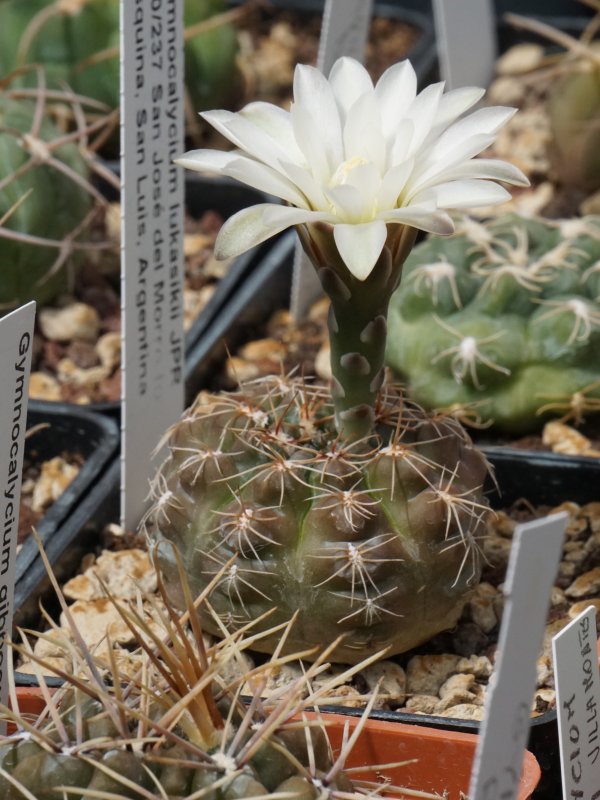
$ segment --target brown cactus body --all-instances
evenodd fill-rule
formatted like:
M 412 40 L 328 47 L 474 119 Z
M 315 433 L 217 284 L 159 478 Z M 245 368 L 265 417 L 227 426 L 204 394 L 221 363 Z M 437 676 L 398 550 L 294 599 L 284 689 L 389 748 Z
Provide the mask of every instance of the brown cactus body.
M 181 551 L 194 592 L 200 592 L 225 565 L 229 565 L 210 594 L 210 604 L 226 628 L 233 630 L 273 608 L 265 626 L 288 620 L 299 609 L 301 614 L 287 643 L 289 650 L 331 642 L 343 632 L 345 639 L 331 658 L 353 663 L 386 646 L 392 653 L 405 651 L 455 623 L 466 596 L 479 578 L 478 540 L 487 508 L 481 489 L 488 465 L 455 422 L 431 419 L 394 389 L 384 388 L 375 407 L 375 435 L 345 445 L 335 432 L 331 400 L 325 390 L 297 380 L 272 377 L 247 386 L 233 395 L 200 395 L 196 404 L 170 432 L 170 455 L 156 479 L 154 504 L 144 521 L 154 541 L 173 540 Z M 176 565 L 168 563 L 169 548 L 161 547 L 160 553 L 170 592 L 182 602 Z M 214 619 L 208 616 L 203 619 L 208 630 L 220 633 Z M 264 639 L 256 647 L 269 651 L 276 642 Z

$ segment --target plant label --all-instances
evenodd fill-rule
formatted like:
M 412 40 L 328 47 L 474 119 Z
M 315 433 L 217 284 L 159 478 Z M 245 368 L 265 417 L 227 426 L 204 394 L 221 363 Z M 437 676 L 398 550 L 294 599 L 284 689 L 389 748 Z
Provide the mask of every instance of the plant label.
M 493 3 L 489 0 L 433 0 L 433 7 L 437 38 L 437 46 L 441 76 L 446 82 L 446 89 L 453 89 L 465 86 L 488 86 L 493 76 L 497 47 L 495 32 L 495 15 Z
M 335 61 L 342 56 L 350 56 L 362 62 L 369 31 L 372 12 L 372 0 L 325 0 L 317 65 L 320 70 L 327 75 Z M 295 255 L 290 306 L 294 318 L 298 319 L 306 313 L 311 303 L 322 295 L 322 288 L 314 268 L 298 242 Z
M 557 707 L 563 793 L 564 799 L 600 800 L 600 681 L 597 646 L 596 609 L 590 606 L 578 616 L 553 638 L 552 644 L 557 697 Z
M 182 308 L 183 272 L 183 230 L 184 184 L 182 171 L 172 160 L 183 151 L 184 124 L 183 43 L 183 0 L 121 0 L 121 139 L 122 279 L 122 444 L 121 519 L 126 528 L 135 528 L 146 507 L 152 468 L 152 454 L 162 434 L 180 415 L 184 402 L 184 342 Z
M 22 472 L 28 402 L 28 393 L 36 303 L 30 302 L 0 319 L 0 412 L 0 516 L 2 531 L 0 558 L 0 702 L 6 705 L 8 701 L 8 673 L 5 667 L 11 657 L 4 639 L 11 634 L 13 614 L 14 583 Z
M 499 636 L 495 669 L 486 697 L 484 718 L 476 752 L 469 793 L 470 800 L 516 800 L 518 791 L 525 748 L 529 732 L 532 700 L 536 681 L 536 664 L 542 642 L 551 589 L 558 567 L 568 514 L 561 513 L 516 526 L 505 585 L 505 607 Z

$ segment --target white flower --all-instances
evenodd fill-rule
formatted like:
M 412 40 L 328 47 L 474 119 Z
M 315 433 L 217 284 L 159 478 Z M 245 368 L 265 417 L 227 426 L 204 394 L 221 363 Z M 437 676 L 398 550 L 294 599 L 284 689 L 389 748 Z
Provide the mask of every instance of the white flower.
M 361 281 L 370 274 L 386 241 L 389 225 L 403 224 L 438 234 L 453 233 L 453 223 L 446 210 L 497 204 L 511 197 L 495 180 L 527 186 L 527 179 L 515 166 L 493 159 L 473 159 L 493 142 L 498 129 L 514 114 L 514 108 L 484 107 L 459 120 L 460 116 L 480 100 L 485 91 L 469 87 L 443 93 L 443 83 L 432 84 L 417 95 L 417 78 L 408 60 L 390 67 L 374 86 L 364 66 L 347 56 L 334 63 L 328 81 L 315 67 L 297 65 L 294 77 L 294 100 L 290 112 L 264 102 L 252 102 L 239 112 L 209 111 L 201 115 L 239 149 L 232 152 L 200 150 L 188 152 L 176 162 L 193 170 L 219 172 L 287 201 L 288 205 L 265 203 L 240 211 L 224 224 L 217 242 L 217 258 L 233 257 L 288 227 L 320 221 L 331 224 L 338 251 L 349 270 Z

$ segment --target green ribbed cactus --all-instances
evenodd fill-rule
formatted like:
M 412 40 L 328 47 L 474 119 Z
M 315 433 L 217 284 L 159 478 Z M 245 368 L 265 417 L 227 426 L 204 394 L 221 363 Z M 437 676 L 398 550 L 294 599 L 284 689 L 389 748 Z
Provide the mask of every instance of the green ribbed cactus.
M 0 268 L 0 312 L 31 300 L 45 303 L 66 287 L 68 278 L 79 263 L 80 240 L 94 213 L 94 198 L 101 199 L 97 191 L 89 182 L 90 172 L 86 158 L 78 146 L 78 132 L 67 135 L 58 130 L 46 113 L 42 86 L 37 100 L 15 99 L 14 93 L 6 89 L 0 92 L 0 162 L 2 166 L 2 178 L 0 182 L 0 236 L 2 251 L 2 264 Z
M 600 389 L 600 216 L 551 222 L 508 215 L 486 225 L 464 218 L 456 235 L 443 239 L 431 238 L 415 248 L 405 265 L 403 283 L 391 300 L 387 363 L 408 380 L 411 396 L 427 408 L 474 415 L 483 424 L 490 422 L 507 431 L 522 432 L 537 429 L 548 415 L 566 413 L 579 420 L 586 411 L 597 410 Z
M 0 4 L 0 73 L 4 74 L 26 64 L 39 64 L 44 67 L 50 85 L 57 86 L 65 82 L 78 93 L 103 103 L 110 109 L 117 108 L 119 103 L 119 0 L 3 0 Z M 200 110 L 231 102 L 238 88 L 238 77 L 236 68 L 237 38 L 235 27 L 225 21 L 213 28 L 195 33 L 193 27 L 226 11 L 224 0 L 184 0 L 184 23 L 190 29 L 185 54 L 185 70 L 190 108 Z
M 346 636 L 331 658 L 352 663 L 381 648 L 390 647 L 390 653 L 405 651 L 455 623 L 461 612 L 466 593 L 476 584 L 480 570 L 477 538 L 483 531 L 487 505 L 481 493 L 487 463 L 453 421 L 430 419 L 394 389 L 381 391 L 376 407 L 375 438 L 343 442 L 333 424 L 334 411 L 327 389 L 304 384 L 301 380 L 272 377 L 245 386 L 237 395 L 201 395 L 195 405 L 170 432 L 170 455 L 155 481 L 155 502 L 144 522 L 155 542 L 177 541 L 194 591 L 199 592 L 227 565 L 210 594 L 210 605 L 222 622 L 205 616 L 205 627 L 218 634 L 220 624 L 232 632 L 273 608 L 269 623 L 286 621 L 300 608 L 300 617 L 286 644 L 291 649 L 331 642 L 342 633 Z M 161 547 L 162 565 L 170 592 L 180 604 L 183 600 L 175 566 L 164 556 L 171 551 Z M 255 647 L 270 652 L 277 642 L 266 636 Z
M 344 681 L 344 675 L 313 690 L 311 681 L 327 667 L 327 647 L 305 673 L 269 698 L 260 698 L 268 678 L 293 659 L 276 656 L 244 675 L 242 652 L 253 645 L 257 635 L 252 625 L 215 645 L 205 640 L 196 616 L 196 607 L 210 613 L 205 596 L 193 599 L 180 569 L 180 582 L 186 596 L 186 614 L 177 613 L 163 589 L 160 598 L 144 598 L 154 608 L 152 627 L 141 613 L 142 601 L 137 605 L 109 599 L 133 634 L 139 667 L 135 675 L 122 670 L 109 640 L 102 659 L 88 651 L 61 595 L 62 612 L 70 622 L 70 638 L 63 635 L 65 654 L 73 660 L 76 676 L 60 672 L 67 685 L 51 698 L 45 686 L 46 708 L 37 718 L 4 709 L 4 716 L 17 725 L 14 734 L 0 737 L 0 795 L 3 800 L 57 800 L 71 799 L 123 800 L 134 797 L 145 800 L 232 800 L 265 797 L 315 800 L 322 797 L 354 799 L 365 797 L 343 770 L 355 741 L 344 741 L 338 755 L 334 758 L 326 734 L 326 723 L 303 713 L 310 706 L 315 706 L 323 692 Z M 43 667 L 57 671 L 32 653 L 27 641 L 16 649 L 34 659 L 39 680 L 44 686 Z M 289 623 L 272 632 L 282 644 L 294 625 Z M 252 701 L 248 706 L 239 700 L 241 686 Z
M 50 85 L 55 88 L 65 82 L 76 92 L 104 103 L 111 108 L 118 106 L 119 78 L 119 57 L 88 64 L 89 58 L 110 48 L 119 48 L 119 0 L 3 0 L 0 4 L 0 72 L 4 74 L 29 64 L 38 64 L 44 67 Z

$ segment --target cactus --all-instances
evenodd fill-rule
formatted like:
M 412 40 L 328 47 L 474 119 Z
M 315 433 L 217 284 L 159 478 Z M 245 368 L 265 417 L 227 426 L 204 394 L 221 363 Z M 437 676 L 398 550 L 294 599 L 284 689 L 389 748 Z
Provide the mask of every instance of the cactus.
M 548 155 L 553 171 L 563 185 L 592 193 L 600 188 L 600 58 L 596 41 L 592 41 L 600 23 L 600 10 L 596 9 L 597 13 L 591 20 L 579 40 L 543 22 L 512 14 L 505 15 L 508 22 L 532 32 L 566 49 L 563 56 L 551 56 L 540 64 L 540 74 L 547 78 L 549 68 L 555 77 L 550 86 L 545 97 L 545 109 L 549 119 L 551 136 L 548 148 Z M 527 78 L 529 83 L 535 80 L 535 72 Z
M 389 653 L 405 651 L 457 622 L 467 593 L 479 577 L 478 536 L 483 532 L 486 504 L 480 492 L 487 467 L 484 460 L 454 423 L 432 420 L 391 388 L 382 393 L 378 401 L 376 427 L 382 446 L 342 442 L 332 424 L 333 408 L 326 389 L 295 380 L 271 377 L 244 386 L 240 392 L 228 395 L 203 395 L 169 434 L 170 458 L 163 466 L 154 485 L 155 501 L 144 522 L 154 541 L 174 540 L 182 552 L 193 591 L 200 592 L 235 555 L 236 559 L 210 591 L 210 604 L 222 622 L 205 616 L 205 627 L 217 635 L 221 624 L 233 631 L 274 607 L 269 623 L 288 620 L 297 608 L 304 609 L 287 643 L 291 648 L 315 645 L 346 635 L 331 658 L 354 663 L 373 650 L 389 647 Z M 162 566 L 169 590 L 180 604 L 183 600 L 175 567 L 165 556 L 170 550 L 162 547 Z M 270 651 L 276 643 L 267 637 L 256 644 L 257 649 Z
M 0 5 L 0 72 L 4 74 L 28 64 L 41 64 L 47 75 L 49 85 L 55 88 L 66 83 L 77 93 L 98 100 L 113 109 L 118 105 L 119 89 L 119 57 L 96 63 L 86 63 L 90 56 L 116 46 L 118 54 L 119 32 L 119 0 L 4 0 Z
M 95 99 L 114 110 L 119 104 L 119 0 L 4 0 L 0 5 L 0 74 L 30 63 L 42 64 L 47 73 L 50 86 L 66 83 L 79 94 Z M 224 0 L 184 0 L 184 23 L 190 30 L 185 53 L 185 69 L 189 106 L 200 111 L 220 103 L 228 104 L 234 98 L 237 88 L 236 58 L 237 38 L 235 28 L 225 20 L 213 28 L 196 33 L 194 29 L 201 23 L 225 12 Z
M 315 800 L 320 797 L 354 800 L 371 795 L 369 789 L 353 784 L 343 768 L 357 736 L 345 739 L 335 759 L 327 742 L 325 723 L 303 711 L 317 704 L 322 693 L 347 678 L 347 674 L 313 690 L 311 681 L 327 667 L 327 647 L 303 675 L 268 698 L 260 698 L 268 676 L 292 659 L 276 652 L 271 659 L 245 676 L 235 663 L 259 637 L 252 625 L 214 645 L 206 641 L 196 615 L 196 608 L 209 608 L 205 594 L 193 600 L 181 566 L 179 570 L 186 611 L 182 616 L 173 608 L 158 573 L 159 597 L 149 597 L 161 626 L 151 628 L 135 607 L 107 597 L 132 632 L 141 661 L 134 677 L 122 672 L 109 640 L 104 662 L 88 650 L 51 573 L 65 617 L 70 621 L 72 641 L 63 644 L 76 667 L 76 676 L 58 671 L 67 684 L 51 697 L 43 675 L 44 659 L 34 655 L 28 639 L 15 648 L 34 660 L 47 708 L 36 719 L 3 708 L 3 717 L 16 725 L 16 732 L 0 738 L 0 794 L 4 800 L 61 800 L 68 798 L 171 800 L 228 800 L 256 798 Z M 294 626 L 289 623 L 273 631 L 281 645 Z M 240 701 L 240 687 L 251 693 L 249 706 Z M 375 692 L 361 722 L 362 727 L 376 697 Z M 102 677 L 109 665 L 109 678 Z M 13 709 L 19 706 L 13 694 Z
M 71 284 L 83 250 L 95 251 L 105 248 L 108 244 L 98 241 L 91 242 L 86 236 L 101 206 L 107 201 L 91 182 L 91 175 L 95 170 L 109 180 L 114 180 L 87 149 L 87 138 L 90 132 L 101 130 L 108 120 L 104 117 L 89 126 L 80 121 L 75 130 L 65 134 L 58 128 L 49 112 L 48 100 L 70 110 L 75 102 L 69 92 L 47 91 L 38 73 L 39 82 L 35 89 L 21 90 L 10 85 L 0 91 L 0 159 L 3 165 L 3 177 L 0 181 L 0 237 L 2 241 L 2 279 L 0 283 L 0 310 L 14 307 L 32 299 L 42 303 L 49 301 Z M 81 97 L 76 103 L 80 112 L 85 102 Z
M 188 109 L 192 109 L 196 117 L 197 112 L 219 106 L 232 107 L 241 91 L 241 77 L 237 68 L 236 59 L 238 48 L 237 33 L 235 27 L 228 23 L 221 23 L 219 26 L 194 35 L 194 28 L 202 28 L 202 23 L 221 16 L 225 13 L 226 6 L 223 0 L 185 0 L 184 11 L 184 20 L 186 28 L 185 70 Z M 230 17 L 237 12 L 232 11 Z
M 491 423 L 510 432 L 525 432 L 539 428 L 545 418 L 562 410 L 580 422 L 586 411 L 598 410 L 600 394 L 598 354 L 600 345 L 600 217 L 590 216 L 579 219 L 552 222 L 507 215 L 485 225 L 465 217 L 455 235 L 443 240 L 430 238 L 415 249 L 406 263 L 402 285 L 391 300 L 387 363 L 407 379 L 412 396 L 425 407 L 465 415 L 471 408 L 481 424 Z
M 143 523 L 152 541 L 172 540 L 181 550 L 196 592 L 234 555 L 237 560 L 209 597 L 223 624 L 233 629 L 274 606 L 276 619 L 286 619 L 299 607 L 298 641 L 311 646 L 346 634 L 331 658 L 354 663 L 374 649 L 387 647 L 390 654 L 405 651 L 454 624 L 481 571 L 477 542 L 488 506 L 482 493 L 487 464 L 455 422 L 428 418 L 395 388 L 385 385 L 384 362 L 388 306 L 419 228 L 449 234 L 454 228 L 447 207 L 504 202 L 509 194 L 492 179 L 528 183 L 520 171 L 499 161 L 471 159 L 494 140 L 495 131 L 514 113 L 510 108 L 482 109 L 457 122 L 458 117 L 481 98 L 481 89 L 460 90 L 442 99 L 443 84 L 427 87 L 417 96 L 415 72 L 408 61 L 390 67 L 374 86 L 365 68 L 348 57 L 334 63 L 328 80 L 315 67 L 296 66 L 291 113 L 265 103 L 252 103 L 236 114 L 213 110 L 202 116 L 240 148 L 234 153 L 194 150 L 176 161 L 193 169 L 219 171 L 285 199 L 291 205 L 263 204 L 239 211 L 220 230 L 215 249 L 218 258 L 233 256 L 293 225 L 330 301 L 331 389 L 281 377 L 243 385 L 238 395 L 202 396 L 168 436 L 170 452 L 154 483 L 154 501 Z M 163 564 L 168 585 L 176 598 L 179 592 L 173 565 Z M 260 647 L 275 646 L 265 638 Z

